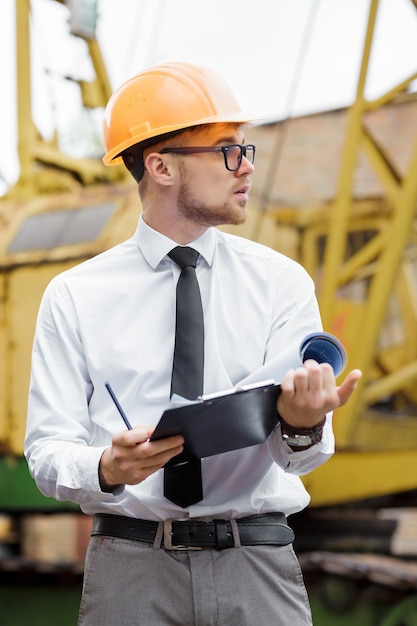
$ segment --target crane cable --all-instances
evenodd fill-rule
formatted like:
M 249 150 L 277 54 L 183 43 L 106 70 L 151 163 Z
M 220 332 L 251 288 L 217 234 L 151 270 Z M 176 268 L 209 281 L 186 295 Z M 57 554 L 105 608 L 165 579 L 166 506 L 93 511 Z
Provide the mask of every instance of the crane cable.
M 268 209 L 271 197 L 271 193 L 281 161 L 284 142 L 287 132 L 288 122 L 292 115 L 295 100 L 300 83 L 304 66 L 320 4 L 320 0 L 312 0 L 306 22 L 304 30 L 296 59 L 295 67 L 286 102 L 284 109 L 284 114 L 281 120 L 276 127 L 276 134 L 265 182 L 261 195 L 257 215 L 254 224 L 251 237 L 254 241 L 258 241 L 260 235 L 261 223 L 263 218 L 266 214 Z

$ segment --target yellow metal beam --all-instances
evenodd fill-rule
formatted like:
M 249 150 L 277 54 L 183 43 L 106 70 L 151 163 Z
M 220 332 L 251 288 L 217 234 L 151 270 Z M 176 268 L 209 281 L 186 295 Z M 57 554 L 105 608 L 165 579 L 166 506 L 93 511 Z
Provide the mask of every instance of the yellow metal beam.
M 329 236 L 325 254 L 325 272 L 320 293 L 320 302 L 323 321 L 325 328 L 331 326 L 334 297 L 337 290 L 339 273 L 344 259 L 346 248 L 346 235 L 352 198 L 354 175 L 358 154 L 358 149 L 361 133 L 361 122 L 365 105 L 364 92 L 378 5 L 378 0 L 371 0 L 367 30 L 355 102 L 349 112 L 346 140 L 342 157 L 343 167 L 341 171 L 336 199 L 330 215 Z
M 17 90 L 17 119 L 18 141 L 17 149 L 20 166 L 20 185 L 23 189 L 31 187 L 31 179 L 32 158 L 31 149 L 36 136 L 36 131 L 32 119 L 30 48 L 29 18 L 30 10 L 30 0 L 15 0 L 16 32 L 16 68 Z
M 355 500 L 377 497 L 408 490 L 417 489 L 417 450 L 398 450 L 390 452 L 351 452 L 339 451 L 325 464 L 303 478 L 303 482 L 311 496 L 311 502 L 312 506 L 336 505 Z
M 360 422 L 371 403 L 380 401 L 391 393 L 405 390 L 414 382 L 417 369 L 417 354 L 410 353 L 407 362 L 396 361 L 396 371 L 382 368 L 383 350 L 380 345 L 381 335 L 404 259 L 404 253 L 410 241 L 417 203 L 417 140 L 406 171 L 402 178 L 388 156 L 376 143 L 365 124 L 365 113 L 376 104 L 367 102 L 364 93 L 379 1 L 371 0 L 368 24 L 355 103 L 350 109 L 338 189 L 328 222 L 328 234 L 319 297 L 325 329 L 336 333 L 343 315 L 344 332 L 351 342 L 349 346 L 350 366 L 360 368 L 364 374 L 357 391 L 347 407 L 341 408 L 335 428 L 339 449 L 345 449 L 358 444 L 357 434 Z M 366 223 L 353 215 L 353 185 L 359 155 L 361 151 L 367 158 L 385 191 L 391 211 Z M 345 286 L 351 287 L 351 297 L 355 297 L 354 280 L 361 279 L 366 290 L 360 302 L 353 303 L 360 314 L 342 315 L 349 294 Z M 356 229 L 362 227 L 364 233 L 374 231 L 369 241 L 358 250 L 350 253 L 348 245 Z M 405 88 L 405 82 L 377 102 L 385 103 L 396 95 L 399 88 Z M 408 315 L 407 324 L 411 324 L 410 307 L 406 305 L 404 314 Z M 362 440 L 363 451 L 373 442 Z M 417 288 L 411 282 L 407 288 Z M 399 425 L 392 422 L 392 429 Z
M 375 403 L 383 397 L 387 397 L 392 394 L 397 392 L 409 384 L 417 381 L 417 361 L 412 361 L 406 365 L 387 375 L 375 382 L 369 384 L 363 391 L 363 400 L 367 405 L 371 405 Z M 417 418 L 416 420 L 416 430 L 417 428 Z
M 364 315 L 361 321 L 361 327 L 357 329 L 358 337 L 355 348 L 355 365 L 361 369 L 365 375 L 359 386 L 359 393 L 354 396 L 349 408 L 349 413 L 338 427 L 337 434 L 340 445 L 345 448 L 354 437 L 356 419 L 365 401 L 365 396 L 360 393 L 368 379 L 375 358 L 378 342 L 400 263 L 409 238 L 416 205 L 417 193 L 417 178 L 414 174 L 417 170 L 417 141 L 409 164 L 408 171 L 402 183 L 400 195 L 396 204 L 390 230 L 392 235 L 378 260 L 377 270 L 371 281 L 364 309 Z
M 31 75 L 30 53 L 31 49 L 29 25 L 29 17 L 31 9 L 30 0 L 15 0 L 16 28 L 16 54 L 18 146 L 18 153 L 20 169 L 18 181 L 6 194 L 7 198 L 30 198 L 38 194 L 42 194 L 50 190 L 52 194 L 59 190 L 69 190 L 75 188 L 80 184 L 93 185 L 101 181 L 127 180 L 128 175 L 123 167 L 106 168 L 99 159 L 75 159 L 60 150 L 56 137 L 51 141 L 45 141 L 37 130 L 32 118 Z M 87 108 L 105 107 L 111 95 L 112 90 L 97 39 L 84 38 L 95 73 L 94 79 L 89 82 L 74 79 L 80 87 L 83 106 Z

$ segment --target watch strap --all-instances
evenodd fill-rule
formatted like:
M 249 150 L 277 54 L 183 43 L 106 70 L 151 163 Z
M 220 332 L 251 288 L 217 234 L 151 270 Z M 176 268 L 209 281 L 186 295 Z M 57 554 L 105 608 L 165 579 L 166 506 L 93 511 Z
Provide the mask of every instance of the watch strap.
M 280 416 L 281 432 L 284 440 L 292 446 L 300 448 L 307 448 L 320 442 L 322 438 L 324 426 L 326 422 L 326 416 L 314 426 L 310 428 L 305 428 L 295 427 L 289 424 Z

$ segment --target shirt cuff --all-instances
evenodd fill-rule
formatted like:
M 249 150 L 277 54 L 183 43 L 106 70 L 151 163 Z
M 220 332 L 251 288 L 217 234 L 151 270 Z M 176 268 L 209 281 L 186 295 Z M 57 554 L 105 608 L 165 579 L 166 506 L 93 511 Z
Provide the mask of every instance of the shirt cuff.
M 328 414 L 321 441 L 307 449 L 298 451 L 294 451 L 290 447 L 282 438 L 281 427 L 279 423 L 268 438 L 268 444 L 271 455 L 274 461 L 286 472 L 300 476 L 308 473 L 324 463 L 334 454 L 334 437 L 332 429 L 331 420 L 332 413 Z

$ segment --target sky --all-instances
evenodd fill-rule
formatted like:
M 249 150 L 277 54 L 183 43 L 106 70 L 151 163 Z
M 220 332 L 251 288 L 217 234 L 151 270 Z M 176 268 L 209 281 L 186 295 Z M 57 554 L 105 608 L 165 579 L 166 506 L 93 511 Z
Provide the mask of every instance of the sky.
M 147 66 L 166 61 L 186 61 L 213 67 L 227 80 L 245 111 L 268 120 L 312 113 L 349 106 L 354 100 L 370 4 L 369 0 L 233 0 L 98 0 L 97 36 L 111 83 L 114 88 Z M 78 139 L 80 148 L 86 143 L 80 139 L 90 132 L 92 137 L 100 133 L 102 110 L 94 117 L 80 119 L 80 99 L 77 85 L 64 77 L 73 76 L 87 80 L 92 78 L 92 70 L 85 52 L 84 42 L 68 36 L 68 9 L 53 0 L 31 0 L 32 94 L 33 119 L 42 136 L 49 137 L 56 127 L 73 151 Z M 417 10 L 410 0 L 380 0 L 366 95 L 370 98 L 378 96 L 417 70 Z M 17 156 L 15 74 L 14 8 L 16 0 L 0 0 L 0 80 L 2 95 L 0 103 L 0 195 L 16 180 L 19 169 Z

